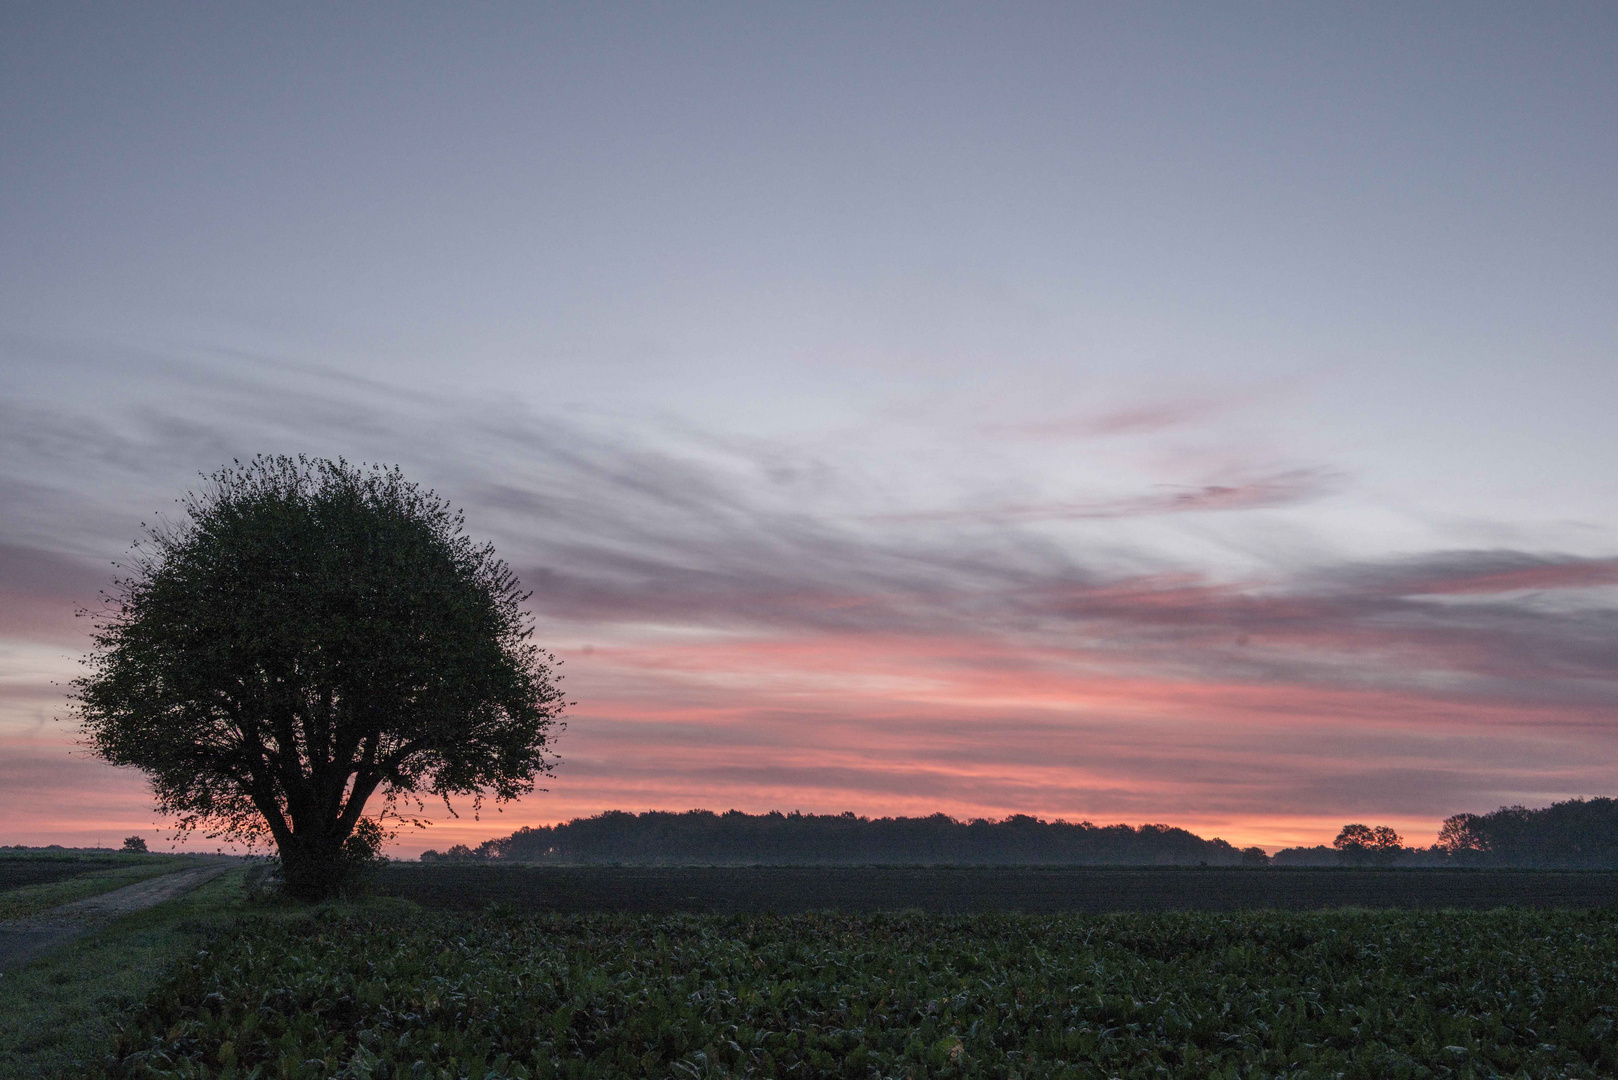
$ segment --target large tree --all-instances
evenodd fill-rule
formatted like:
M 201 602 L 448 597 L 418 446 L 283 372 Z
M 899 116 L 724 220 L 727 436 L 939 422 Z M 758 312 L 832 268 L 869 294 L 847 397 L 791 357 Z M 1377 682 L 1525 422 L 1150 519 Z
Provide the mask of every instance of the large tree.
M 1390 863 L 1403 851 L 1403 838 L 1389 826 L 1370 827 L 1363 824 L 1355 823 L 1345 825 L 1332 844 L 1345 860 L 1357 865 L 1367 862 Z
M 520 584 L 507 565 L 463 533 L 463 519 L 436 495 L 405 480 L 397 469 L 307 458 L 259 457 L 215 473 L 203 488 L 180 499 L 184 519 L 147 530 L 97 621 L 87 674 L 75 682 L 76 710 L 89 744 L 108 761 L 147 772 L 161 812 L 211 836 L 275 844 L 288 891 L 308 899 L 330 895 L 345 880 L 345 868 L 377 840 L 379 819 L 401 816 L 402 801 L 456 796 L 507 801 L 529 792 L 554 763 L 551 749 L 564 703 L 548 655 L 535 646 Z

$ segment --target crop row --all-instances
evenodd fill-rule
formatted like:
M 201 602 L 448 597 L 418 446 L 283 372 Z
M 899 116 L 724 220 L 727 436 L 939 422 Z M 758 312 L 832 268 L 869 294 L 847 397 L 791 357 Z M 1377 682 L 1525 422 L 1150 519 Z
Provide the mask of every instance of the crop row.
M 1153 913 L 1120 915 L 603 915 L 523 917 L 497 909 L 475 916 L 425 912 L 394 902 L 329 908 L 299 919 L 253 917 L 180 968 L 122 1028 L 106 1069 L 116 1077 L 441 1078 L 584 1077 L 1364 1077 L 1593 1077 L 1618 1075 L 1614 1006 L 1618 1001 L 1618 914 L 1602 911 Z

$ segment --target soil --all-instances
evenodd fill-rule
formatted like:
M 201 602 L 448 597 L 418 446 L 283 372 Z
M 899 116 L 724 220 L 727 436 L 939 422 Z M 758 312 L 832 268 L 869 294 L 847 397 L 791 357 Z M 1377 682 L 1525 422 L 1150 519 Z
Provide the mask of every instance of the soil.
M 1618 907 L 1618 872 L 1297 868 L 910 867 L 552 867 L 525 865 L 436 864 L 393 866 L 379 877 L 382 890 L 431 907 L 476 910 L 496 901 L 521 911 L 592 912 L 790 912 L 828 909 L 859 912 L 912 909 L 935 912 L 1015 912 L 1038 913 L 1172 910 L 1321 909 L 1348 906 L 1381 908 Z

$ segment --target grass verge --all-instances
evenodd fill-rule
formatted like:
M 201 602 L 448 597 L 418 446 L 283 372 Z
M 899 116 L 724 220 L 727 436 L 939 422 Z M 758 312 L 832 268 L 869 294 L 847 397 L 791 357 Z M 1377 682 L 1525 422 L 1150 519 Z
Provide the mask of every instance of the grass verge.
M 0 893 L 0 920 L 30 918 L 57 906 L 98 895 L 159 876 L 199 865 L 195 860 L 184 856 L 138 856 L 131 862 L 119 861 L 66 879 L 12 888 Z
M 210 935 L 228 926 L 243 908 L 241 869 L 228 873 L 175 900 L 135 913 L 38 959 L 26 968 L 0 976 L 0 1077 L 4 1080 L 50 1080 L 94 1074 L 114 1037 L 118 1020 L 146 997 L 176 962 L 196 950 Z M 119 879 L 110 888 L 151 877 L 154 873 Z M 181 867 L 164 866 L 155 873 L 168 872 Z

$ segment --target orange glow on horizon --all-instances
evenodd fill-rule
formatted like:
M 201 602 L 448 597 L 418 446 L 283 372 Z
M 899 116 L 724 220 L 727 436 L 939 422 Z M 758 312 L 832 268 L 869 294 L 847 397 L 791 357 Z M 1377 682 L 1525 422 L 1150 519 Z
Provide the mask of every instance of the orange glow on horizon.
M 504 808 L 485 807 L 480 819 L 439 814 L 430 830 L 403 830 L 393 850 L 410 855 L 613 809 L 788 811 L 996 819 L 1020 812 L 1050 820 L 1168 824 L 1243 846 L 1282 847 L 1328 843 L 1348 820 L 1392 825 L 1416 844 L 1430 843 L 1445 815 L 1494 807 L 1435 801 L 1427 814 L 1377 812 L 1373 794 L 1356 794 L 1346 778 L 1431 773 L 1432 748 L 1472 745 L 1480 729 L 1492 731 L 1502 747 L 1476 759 L 1475 770 L 1521 770 L 1547 732 L 1572 743 L 1601 730 L 1586 707 L 1488 699 L 1424 686 L 1245 681 L 1173 666 L 1099 645 L 1015 642 L 994 635 L 826 634 L 773 637 L 686 634 L 678 640 L 609 642 L 569 659 L 567 692 L 581 700 L 559 745 L 565 764 L 540 792 Z M 7 842 L 39 842 L 48 837 L 151 833 L 153 826 L 139 775 L 109 769 L 38 734 L 11 750 L 41 760 L 26 803 L 0 796 Z M 1574 764 L 1551 760 L 1539 769 L 1544 791 L 1583 793 Z M 1321 813 L 1322 784 L 1344 809 Z

